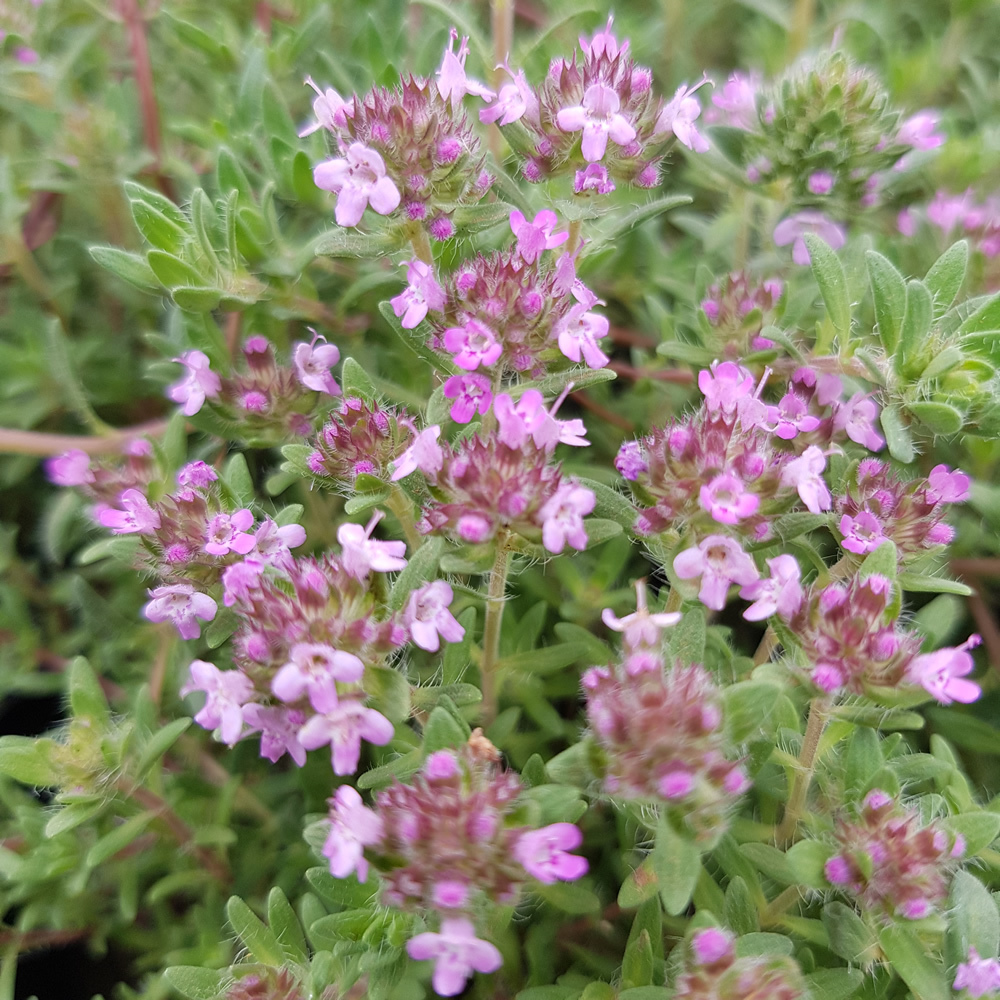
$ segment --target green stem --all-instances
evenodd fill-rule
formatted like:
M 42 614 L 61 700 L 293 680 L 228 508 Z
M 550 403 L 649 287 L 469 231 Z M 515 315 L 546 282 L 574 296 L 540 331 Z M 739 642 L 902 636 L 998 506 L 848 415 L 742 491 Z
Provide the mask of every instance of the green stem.
M 581 237 L 582 223 L 582 219 L 575 219 L 569 223 L 569 239 L 567 243 L 567 252 L 572 255 L 576 251 L 579 246 Z
M 407 234 L 417 258 L 430 266 L 434 264 L 433 255 L 428 235 L 426 230 L 418 221 L 412 221 L 407 226 Z
M 811 700 L 807 726 L 798 760 L 798 768 L 795 773 L 790 793 L 783 818 L 776 831 L 775 838 L 779 844 L 785 844 L 794 837 L 798 823 L 802 815 L 814 771 L 818 747 L 829 717 L 831 705 L 827 698 L 818 697 Z
M 0 1000 L 14 1000 L 15 994 L 15 985 L 20 941 L 14 937 L 0 956 Z
M 0 454 L 26 454 L 43 456 L 56 455 L 64 451 L 75 449 L 83 450 L 89 454 L 105 454 L 120 451 L 125 443 L 134 438 L 144 436 L 160 436 L 166 431 L 167 420 L 157 420 L 127 428 L 117 429 L 105 435 L 95 436 L 67 435 L 0 427 Z
M 498 689 L 496 673 L 496 665 L 498 661 L 501 627 L 505 603 L 506 586 L 511 554 L 506 533 L 502 532 L 498 535 L 495 560 L 490 575 L 487 595 L 480 667 L 481 688 L 483 697 L 481 714 L 484 726 L 489 726 L 496 718 L 498 703 Z
M 767 629 L 754 655 L 753 660 L 754 665 L 758 666 L 768 661 L 772 654 L 779 644 L 778 636 L 772 626 L 768 625 Z
M 388 502 L 388 506 L 398 521 L 402 529 L 411 553 L 415 552 L 423 543 L 423 538 L 416 529 L 413 513 L 413 504 L 398 485 L 393 484 Z
M 504 75 L 501 67 L 508 59 L 513 43 L 515 5 L 514 0 L 491 0 L 490 4 L 494 65 L 490 73 L 493 89 L 498 92 L 504 80 Z M 489 148 L 495 160 L 499 161 L 501 157 L 502 141 L 501 129 L 494 123 L 489 127 L 487 138 Z
M 803 50 L 806 46 L 815 16 L 815 0 L 795 0 L 790 24 L 788 46 L 789 62 L 793 61 Z

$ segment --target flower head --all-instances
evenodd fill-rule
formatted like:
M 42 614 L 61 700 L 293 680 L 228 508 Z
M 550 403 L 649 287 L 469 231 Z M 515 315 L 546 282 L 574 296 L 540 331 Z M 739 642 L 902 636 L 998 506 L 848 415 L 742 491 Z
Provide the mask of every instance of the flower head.
M 370 571 L 385 572 L 400 570 L 406 566 L 405 551 L 405 543 L 400 541 L 382 541 L 374 540 L 370 537 L 375 526 L 384 515 L 382 511 L 376 511 L 365 527 L 355 524 L 343 524 L 338 530 L 337 537 L 343 551 L 342 560 L 347 571 L 359 579 L 363 579 Z
M 186 376 L 168 388 L 167 394 L 173 401 L 182 405 L 182 412 L 187 416 L 192 416 L 199 412 L 206 399 L 218 395 L 221 388 L 221 381 L 218 375 L 211 370 L 209 358 L 202 351 L 192 350 L 172 360 L 185 366 L 187 370 Z
M 368 204 L 380 215 L 390 215 L 400 204 L 400 192 L 391 178 L 387 176 L 384 160 L 376 150 L 354 141 L 348 148 L 346 156 L 319 164 L 314 170 L 314 181 L 319 188 L 337 193 L 338 198 L 335 213 L 337 224 L 344 227 L 353 227 L 358 225 Z
M 217 602 L 207 595 L 197 592 L 191 584 L 183 583 L 158 587 L 147 592 L 152 599 L 142 610 L 147 619 L 157 623 L 167 621 L 173 622 L 183 639 L 191 639 L 200 637 L 200 626 L 197 621 L 212 621 L 217 613 Z
M 304 387 L 336 397 L 342 393 L 330 370 L 340 359 L 340 352 L 336 345 L 326 343 L 325 339 L 316 334 L 311 343 L 300 342 L 296 344 L 293 353 L 293 359 L 297 378 Z
M 341 785 L 329 801 L 330 809 L 329 817 L 330 828 L 322 849 L 329 862 L 330 873 L 337 878 L 345 878 L 353 872 L 357 872 L 358 882 L 366 882 L 369 866 L 364 854 L 364 847 L 378 844 L 383 835 L 383 823 L 377 813 L 364 805 L 358 792 L 349 785 Z
M 401 326 L 405 329 L 414 329 L 426 316 L 430 308 L 438 312 L 444 308 L 446 300 L 444 291 L 436 279 L 432 267 L 419 259 L 413 259 L 407 263 L 407 288 L 389 301 L 396 316 L 401 319 Z
M 702 578 L 698 597 L 706 606 L 715 610 L 721 610 L 725 604 L 729 586 L 733 583 L 747 585 L 757 579 L 759 574 L 751 557 L 744 552 L 738 541 L 725 536 L 711 535 L 701 541 L 697 546 L 681 552 L 674 560 L 674 570 L 681 579 Z
M 559 110 L 556 119 L 557 125 L 564 132 L 583 131 L 581 152 L 587 162 L 597 162 L 603 159 L 609 138 L 621 147 L 635 140 L 636 130 L 626 117 L 620 113 L 621 101 L 617 93 L 605 83 L 595 82 L 586 89 L 581 104 Z
M 407 941 L 407 953 L 415 960 L 433 960 L 435 965 L 432 981 L 435 992 L 442 996 L 454 996 L 462 992 L 469 977 L 475 972 L 488 973 L 495 972 L 502 964 L 502 958 L 498 949 L 491 943 L 477 938 L 472 924 L 467 918 L 444 918 L 441 923 L 440 933 L 424 932 Z
M 980 636 L 974 634 L 959 647 L 944 648 L 928 654 L 921 654 L 914 657 L 906 669 L 906 676 L 912 682 L 920 685 L 942 704 L 949 704 L 953 702 L 970 703 L 978 699 L 982 692 L 978 684 L 964 678 L 974 670 L 974 662 L 968 650 L 982 642 Z

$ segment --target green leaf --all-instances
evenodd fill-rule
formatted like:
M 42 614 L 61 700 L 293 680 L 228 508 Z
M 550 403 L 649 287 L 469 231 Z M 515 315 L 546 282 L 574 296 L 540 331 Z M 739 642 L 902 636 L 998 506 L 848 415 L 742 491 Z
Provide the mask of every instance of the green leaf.
M 104 797 L 99 797 L 95 800 L 81 801 L 75 801 L 59 809 L 48 820 L 45 827 L 45 837 L 52 838 L 73 829 L 98 815 L 108 804 Z
M 805 977 L 809 990 L 809 996 L 814 1000 L 846 1000 L 856 992 L 864 981 L 864 975 L 860 970 L 843 968 L 821 969 Z
M 636 520 L 636 510 L 632 502 L 612 488 L 593 480 L 581 477 L 578 481 L 595 494 L 596 502 L 594 513 L 597 517 L 613 520 L 621 524 L 627 530 L 631 530 Z
M 232 608 L 222 607 L 217 613 L 215 617 L 207 626 L 205 633 L 205 642 L 210 649 L 217 648 L 227 641 L 239 626 L 241 619 Z
M 704 656 L 707 634 L 705 613 L 699 606 L 685 612 L 679 622 L 669 631 L 670 647 L 673 657 L 685 663 L 702 663 Z
M 536 389 L 546 396 L 558 396 L 571 382 L 574 391 L 617 379 L 617 373 L 609 368 L 590 369 L 581 367 L 554 373 L 537 380 L 521 382 L 506 391 L 514 400 L 530 389 Z
M 600 901 L 594 893 L 583 886 L 576 883 L 556 883 L 551 885 L 540 885 L 535 890 L 536 894 L 546 903 L 568 914 L 579 915 L 596 913 L 600 912 Z
M 135 768 L 136 777 L 141 778 L 166 754 L 176 741 L 186 730 L 193 721 L 189 718 L 180 718 L 172 721 L 152 735 L 143 747 Z
M 904 591 L 913 592 L 936 593 L 969 596 L 973 592 L 971 588 L 960 582 L 939 577 L 908 572 L 900 572 L 897 581 Z
M 814 234 L 804 234 L 804 239 L 810 255 L 811 268 L 820 290 L 827 312 L 837 334 L 846 342 L 850 333 L 851 311 L 846 279 L 843 267 L 837 255 L 826 242 Z
M 887 354 L 892 354 L 897 347 L 906 307 L 906 288 L 904 278 L 885 257 L 875 251 L 869 250 L 865 255 L 869 278 L 872 287 L 879 338 Z
M 131 817 L 95 842 L 86 855 L 85 863 L 88 868 L 96 867 L 125 848 L 141 835 L 156 815 L 153 811 L 147 811 Z
M 435 577 L 444 543 L 440 536 L 433 536 L 424 540 L 423 544 L 410 557 L 406 566 L 397 576 L 390 592 L 388 603 L 390 610 L 400 611 L 406 604 L 411 592 Z
M 147 252 L 147 262 L 158 280 L 168 289 L 177 286 L 197 286 L 203 281 L 204 275 L 176 256 L 161 250 L 154 249 Z
M 170 987 L 190 1000 L 214 1000 L 226 991 L 233 978 L 227 970 L 215 970 L 192 966 L 173 966 L 164 971 L 163 976 Z
M 76 718 L 87 718 L 102 722 L 108 720 L 109 710 L 107 699 L 96 675 L 84 657 L 75 657 L 71 662 L 69 668 L 69 692 L 70 706 Z
M 725 893 L 725 902 L 723 914 L 726 924 L 738 935 L 751 933 L 759 930 L 759 912 L 746 881 L 742 876 L 735 876 L 730 881 Z
M 594 253 L 606 245 L 617 241 L 632 229 L 658 216 L 674 209 L 691 203 L 693 199 L 686 195 L 667 195 L 651 201 L 628 212 L 616 213 L 611 217 L 609 225 L 599 227 L 595 237 L 590 244 L 585 245 L 580 255 L 581 259 Z
M 952 345 L 937 353 L 920 373 L 920 381 L 932 380 L 947 373 L 962 363 L 965 358 L 965 351 L 957 345 Z
M 221 289 L 202 286 L 182 286 L 173 288 L 170 294 L 174 302 L 183 309 L 192 312 L 209 312 L 217 308 L 222 298 L 223 293 Z
M 249 506 L 254 500 L 255 492 L 252 478 L 247 463 L 245 455 L 241 452 L 236 452 L 229 457 L 224 466 L 220 477 L 224 485 L 230 492 L 236 503 L 243 507 Z
M 932 401 L 920 401 L 907 404 L 907 410 L 933 433 L 948 436 L 958 433 L 964 425 L 964 414 L 957 408 L 947 403 Z
M 535 649 L 530 649 L 501 658 L 496 664 L 496 671 L 504 671 L 508 670 L 536 675 L 549 674 L 586 658 L 588 650 L 586 644 L 579 642 L 566 642 Z
M 386 489 L 381 491 L 369 493 L 362 493 L 347 500 L 344 506 L 344 510 L 347 515 L 352 516 L 365 512 L 384 503 L 390 496 L 390 491 Z
M 916 453 L 910 432 L 908 427 L 902 418 L 899 406 L 895 404 L 891 404 L 884 407 L 881 414 L 881 424 L 889 452 L 896 460 L 904 464 L 908 464 L 914 461 Z
M 892 580 L 896 578 L 898 562 L 898 554 L 895 544 L 890 541 L 885 541 L 873 551 L 867 554 L 863 560 L 859 569 L 859 576 L 864 579 L 874 575 L 881 575 Z
M 930 269 L 924 279 L 924 283 L 934 299 L 934 306 L 940 312 L 946 309 L 953 303 L 965 280 L 969 256 L 969 244 L 963 240 L 954 244 L 942 254 Z
M 862 727 L 851 734 L 848 742 L 845 766 L 845 781 L 846 789 L 853 793 L 854 798 L 859 799 L 869 788 L 869 781 L 882 767 L 884 763 L 879 737 L 873 729 Z
M 622 525 L 615 520 L 595 517 L 585 518 L 584 525 L 587 538 L 586 551 L 623 534 L 624 529 Z
M 962 322 L 957 331 L 958 335 L 974 334 L 994 332 L 1000 330 L 1000 292 L 991 297 L 973 313 Z
M 377 894 L 377 887 L 370 881 L 364 884 L 359 882 L 355 874 L 342 878 L 335 878 L 326 867 L 314 867 L 307 870 L 306 878 L 318 895 L 328 904 L 348 909 L 358 909 L 367 906 Z
M 954 955 L 964 962 L 971 946 L 984 958 L 996 957 L 1000 948 L 1000 915 L 995 897 L 972 873 L 961 870 L 955 874 L 950 891 L 949 920 L 949 935 L 956 937 L 957 947 L 953 948 Z
M 308 952 L 305 937 L 298 919 L 284 892 L 278 887 L 273 887 L 268 897 L 268 923 L 288 961 L 304 964 L 308 961 Z
M 474 685 L 466 683 L 450 683 L 445 685 L 416 687 L 411 689 L 411 700 L 414 708 L 420 711 L 428 711 L 433 709 L 438 703 L 442 696 L 447 697 L 458 707 L 462 707 L 479 703 L 483 699 L 480 689 Z
M 424 756 L 423 751 L 418 748 L 407 753 L 393 760 L 389 763 L 372 769 L 360 775 L 355 783 L 358 789 L 362 790 L 386 787 L 392 783 L 394 779 L 404 780 L 420 769 Z
M 798 876 L 793 866 L 784 852 L 768 844 L 758 843 L 747 843 L 740 846 L 741 853 L 753 864 L 756 869 L 771 878 L 785 885 L 792 885 L 797 884 Z
M 400 247 L 400 241 L 387 233 L 368 235 L 342 229 L 334 229 L 319 237 L 310 245 L 311 252 L 316 256 L 350 257 L 373 259 L 385 256 Z
M 825 890 L 829 887 L 824 872 L 825 865 L 833 853 L 832 847 L 822 842 L 814 840 L 801 840 L 786 851 L 786 857 L 796 877 L 798 883 L 817 890 Z
M 126 182 L 124 186 L 129 199 L 132 215 L 137 228 L 147 241 L 154 246 L 175 254 L 180 251 L 187 239 L 187 220 L 177 207 L 168 199 L 154 191 L 132 182 Z
M 277 939 L 271 931 L 239 896 L 232 896 L 225 907 L 228 920 L 244 945 L 256 961 L 266 965 L 281 967 L 285 962 L 285 957 Z
M 88 249 L 91 256 L 99 265 L 125 281 L 144 291 L 157 293 L 161 291 L 160 283 L 156 275 L 143 257 L 114 247 L 102 246 L 93 246 Z
M 52 754 L 56 744 L 50 739 L 40 739 L 11 735 L 0 736 L 0 772 L 26 785 L 41 787 L 53 786 L 58 782 L 52 760 Z
M 736 943 L 736 954 L 740 957 L 753 957 L 769 955 L 780 955 L 791 956 L 793 949 L 793 943 L 788 937 L 782 934 L 767 932 L 753 932 L 740 938 Z
M 965 858 L 970 858 L 991 845 L 1000 834 L 1000 814 L 985 811 L 955 814 L 942 820 L 942 825 L 963 836 L 966 844 Z
M 432 712 L 424 729 L 423 738 L 423 754 L 428 755 L 440 749 L 459 748 L 467 742 L 469 735 L 450 712 L 439 704 Z
M 966 713 L 960 713 L 935 706 L 925 710 L 933 729 L 961 747 L 978 753 L 995 755 L 1000 754 L 1000 730 L 995 728 L 988 722 Z
M 670 1000 L 675 996 L 674 992 L 665 987 L 653 986 L 649 985 L 626 989 L 622 989 L 618 996 L 618 1000 Z
M 342 386 L 344 396 L 359 396 L 369 402 L 374 401 L 377 397 L 377 391 L 369 376 L 362 367 L 354 358 L 349 357 L 344 360 L 342 368 Z
M 513 206 L 500 200 L 491 202 L 485 201 L 475 205 L 459 206 L 450 217 L 457 230 L 461 232 L 471 233 L 481 231 L 502 223 L 507 223 Z
M 664 908 L 669 915 L 675 916 L 683 912 L 687 907 L 701 871 L 700 852 L 693 841 L 681 835 L 674 830 L 666 816 L 662 816 L 658 825 L 653 855 L 653 863 L 657 878 L 659 892 Z
M 853 909 L 838 901 L 833 901 L 824 906 L 821 918 L 829 936 L 831 949 L 838 955 L 852 963 L 865 964 L 869 959 L 869 953 L 875 942 L 872 932 Z
M 941 968 L 929 956 L 926 948 L 914 931 L 898 923 L 884 928 L 879 936 L 879 943 L 892 968 L 908 986 L 916 1000 L 948 1000 L 952 995 Z
M 405 676 L 397 668 L 368 666 L 365 671 L 364 684 L 366 692 L 375 700 L 380 711 L 394 724 L 405 721 L 410 715 L 410 686 Z
M 652 985 L 653 971 L 653 957 L 650 931 L 643 927 L 635 939 L 631 934 L 624 953 L 622 969 L 622 986 L 625 992 L 629 992 L 633 989 Z
M 625 909 L 636 907 L 651 899 L 657 895 L 659 885 L 658 878 L 654 865 L 654 857 L 648 856 L 639 867 L 631 872 L 622 883 L 617 899 L 619 906 Z
M 781 693 L 780 688 L 775 684 L 753 681 L 742 681 L 723 689 L 724 714 L 727 728 L 734 743 L 741 743 L 761 731 L 774 711 Z
M 906 312 L 901 330 L 899 347 L 893 356 L 893 361 L 896 371 L 905 376 L 914 377 L 920 369 L 914 370 L 914 361 L 923 356 L 933 316 L 933 305 L 930 293 L 922 283 L 915 280 L 907 282 L 906 301 Z

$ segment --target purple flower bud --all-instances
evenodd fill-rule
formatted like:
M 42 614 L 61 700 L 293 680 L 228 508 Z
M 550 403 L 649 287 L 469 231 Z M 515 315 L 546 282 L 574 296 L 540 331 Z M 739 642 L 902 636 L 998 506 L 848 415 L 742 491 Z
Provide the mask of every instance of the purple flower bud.
M 731 957 L 733 953 L 733 940 L 731 935 L 718 928 L 708 928 L 697 931 L 692 937 L 691 944 L 695 962 L 699 965 L 712 965 L 723 959 Z

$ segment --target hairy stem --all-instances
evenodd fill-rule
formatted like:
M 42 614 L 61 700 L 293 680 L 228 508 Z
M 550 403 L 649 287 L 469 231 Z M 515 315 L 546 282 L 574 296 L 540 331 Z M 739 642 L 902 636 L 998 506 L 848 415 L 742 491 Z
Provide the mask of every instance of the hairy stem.
M 795 0 L 790 24 L 788 46 L 789 62 L 793 61 L 803 50 L 806 46 L 814 20 L 816 4 L 814 0 Z
M 498 92 L 503 80 L 502 65 L 506 63 L 513 44 L 515 0 L 491 0 L 490 4 L 494 65 L 490 72 L 491 87 Z M 494 159 L 500 161 L 502 139 L 500 129 L 494 122 L 488 129 L 487 142 Z
M 580 244 L 582 227 L 582 219 L 575 219 L 569 223 L 569 239 L 566 245 L 567 252 L 571 255 L 575 253 Z
M 411 243 L 415 256 L 423 262 L 429 265 L 433 265 L 433 255 L 427 231 L 418 221 L 412 221 L 407 226 L 407 235 Z
M 413 513 L 413 505 L 410 499 L 397 484 L 393 484 L 388 502 L 388 506 L 398 521 L 402 529 L 411 553 L 415 552 L 422 544 L 424 539 L 416 529 Z
M 126 428 L 114 430 L 102 435 L 89 436 L 67 435 L 6 428 L 0 428 L 0 453 L 51 456 L 73 449 L 81 450 L 91 455 L 118 452 L 130 440 L 144 436 L 158 436 L 165 432 L 168 421 L 157 420 Z
M 499 658 L 500 633 L 505 603 L 506 586 L 511 554 L 506 533 L 502 532 L 497 538 L 496 554 L 489 580 L 485 614 L 480 672 L 483 699 L 481 716 L 485 727 L 493 722 L 497 713 L 498 696 L 496 672 L 496 665 Z
M 783 818 L 776 831 L 775 838 L 779 844 L 787 843 L 793 838 L 806 803 L 808 791 L 814 771 L 818 746 L 828 720 L 831 706 L 827 698 L 818 697 L 811 700 L 809 710 L 809 716 L 796 771 Z
M 754 665 L 758 666 L 768 661 L 772 654 L 779 644 L 779 639 L 773 627 L 769 624 L 754 655 L 753 660 Z

